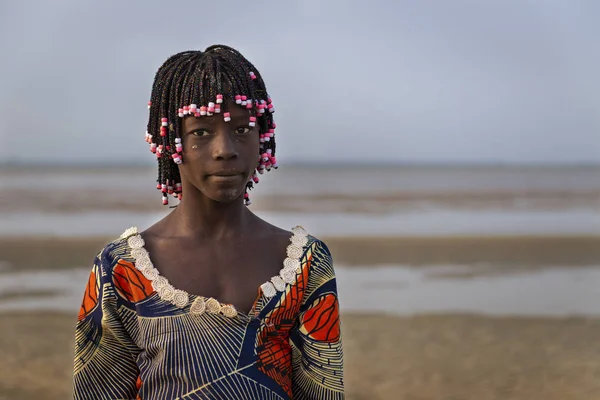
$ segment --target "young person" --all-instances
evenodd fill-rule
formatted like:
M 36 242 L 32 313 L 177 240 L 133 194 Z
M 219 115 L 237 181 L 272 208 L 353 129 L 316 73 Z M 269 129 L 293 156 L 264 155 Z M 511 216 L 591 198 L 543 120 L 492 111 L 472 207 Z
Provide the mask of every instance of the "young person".
M 77 322 L 74 373 L 74 399 L 229 399 L 344 399 L 343 358 L 336 279 L 328 246 L 298 226 L 289 232 L 265 222 L 248 209 L 250 192 L 263 172 L 276 168 L 274 107 L 259 71 L 233 48 L 216 44 L 203 51 L 186 51 L 168 58 L 157 72 L 152 90 L 146 140 L 158 160 L 158 185 L 164 205 L 169 204 L 169 196 L 179 199 L 178 205 L 166 217 L 141 233 L 132 227 L 98 253 L 88 281 Z

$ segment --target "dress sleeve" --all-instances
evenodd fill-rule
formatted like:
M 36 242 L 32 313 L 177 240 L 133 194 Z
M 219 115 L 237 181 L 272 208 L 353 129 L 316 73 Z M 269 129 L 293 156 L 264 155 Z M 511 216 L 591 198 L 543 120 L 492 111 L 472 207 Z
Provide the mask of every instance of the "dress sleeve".
M 316 240 L 310 247 L 305 259 L 310 263 L 308 280 L 297 322 L 291 332 L 290 339 L 292 350 L 293 379 L 292 384 L 293 398 L 301 400 L 305 399 L 326 400 L 344 398 L 342 337 L 340 328 L 339 307 L 336 280 L 331 255 L 327 247 L 323 242 Z
M 74 367 L 74 400 L 130 399 L 135 399 L 138 392 L 137 384 L 139 375 L 139 371 L 134 357 L 136 346 L 124 327 L 118 312 L 117 297 L 115 293 L 112 281 L 112 262 L 109 252 L 106 248 L 95 258 L 93 267 L 88 279 L 78 317 L 76 328 Z

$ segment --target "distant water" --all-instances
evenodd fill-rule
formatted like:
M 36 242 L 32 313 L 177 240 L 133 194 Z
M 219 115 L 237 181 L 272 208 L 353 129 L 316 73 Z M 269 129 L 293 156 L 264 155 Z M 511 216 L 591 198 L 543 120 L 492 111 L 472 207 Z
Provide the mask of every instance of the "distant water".
M 371 215 L 333 213 L 323 214 L 299 213 L 279 213 L 257 212 L 257 214 L 273 224 L 288 229 L 301 224 L 315 236 L 333 235 L 338 236 L 401 235 L 405 236 L 468 235 L 600 235 L 600 213 L 587 210 L 572 210 L 557 212 L 509 212 L 495 211 L 473 212 L 457 210 L 433 210 L 424 212 Z M 0 227 L 0 236 L 21 235 L 70 236 L 86 236 L 90 235 L 117 236 L 131 225 L 144 229 L 163 217 L 165 213 L 147 214 L 139 214 L 128 212 L 91 212 L 78 214 L 16 213 L 2 216 Z
M 498 191 L 559 191 L 570 192 L 600 190 L 600 167 L 546 167 L 440 166 L 363 166 L 357 165 L 335 166 L 285 166 L 264 174 L 258 187 L 261 195 L 278 194 L 302 194 L 313 193 L 324 194 L 387 193 L 404 192 L 408 193 L 423 192 Z M 156 170 L 152 167 L 137 167 L 94 169 L 78 167 L 64 168 L 34 168 L 15 170 L 0 169 L 0 189 L 5 190 L 21 188 L 43 188 L 59 190 L 82 190 L 88 188 L 103 188 L 128 191 L 152 189 L 156 180 Z
M 435 275 L 441 272 L 460 271 L 464 266 L 442 266 L 422 268 L 410 268 L 398 265 L 357 268 L 336 267 L 340 300 L 343 312 L 380 312 L 401 315 L 410 315 L 422 313 L 471 313 L 493 315 L 550 316 L 600 316 L 600 267 L 541 270 L 531 272 L 478 277 L 469 279 L 441 278 Z M 19 310 L 37 310 L 62 311 L 75 313 L 79 307 L 90 268 L 58 271 L 46 271 L 22 273 L 2 273 L 0 281 L 0 311 Z
M 255 204 L 272 195 L 289 195 L 302 197 L 303 207 L 292 212 L 282 212 L 261 210 L 257 213 L 276 225 L 288 228 L 297 224 L 304 225 L 315 235 L 402 235 L 535 234 L 600 234 L 600 167 L 433 167 L 365 166 L 350 165 L 345 167 L 289 166 L 265 174 L 254 193 Z M 3 208 L 0 212 L 0 235 L 115 235 L 131 225 L 146 227 L 164 215 L 158 205 L 156 213 L 119 210 L 111 211 L 90 210 L 85 212 L 48 212 L 43 209 L 45 195 L 51 198 L 58 192 L 73 194 L 91 189 L 101 189 L 102 196 L 109 198 L 134 194 L 156 199 L 155 168 L 87 169 L 74 168 L 0 170 L 0 200 L 18 203 L 19 198 L 9 196 L 19 191 L 35 189 L 42 200 L 40 210 L 22 211 Z M 509 193 L 518 194 L 534 192 L 543 197 L 545 192 L 550 194 L 561 203 L 559 208 L 514 207 L 510 209 L 492 205 L 486 209 L 428 202 L 426 195 L 419 207 L 382 213 L 311 212 L 312 195 L 333 195 L 348 199 L 355 195 L 407 194 L 482 193 Z M 569 200 L 585 196 L 585 202 Z M 379 207 L 375 200 L 368 208 Z

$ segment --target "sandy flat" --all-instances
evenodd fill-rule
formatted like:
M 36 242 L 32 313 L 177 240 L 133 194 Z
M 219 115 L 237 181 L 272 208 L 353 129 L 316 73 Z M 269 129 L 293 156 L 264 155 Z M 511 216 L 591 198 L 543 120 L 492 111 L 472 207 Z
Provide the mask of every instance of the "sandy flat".
M 365 266 L 383 264 L 399 264 L 413 266 L 450 264 L 473 265 L 490 265 L 495 269 L 534 268 L 584 266 L 600 266 L 600 236 L 528 237 L 509 236 L 487 237 L 328 237 L 322 238 L 328 245 L 334 257 L 334 262 L 349 266 Z M 90 265 L 94 257 L 101 248 L 113 238 L 36 238 L 26 237 L 20 238 L 0 237 L 0 271 L 12 268 L 23 270 L 65 268 Z
M 346 387 L 348 400 L 451 400 L 592 400 L 600 397 L 600 320 L 583 319 L 497 318 L 457 315 L 436 315 L 405 318 L 380 315 L 345 314 L 343 318 Z M 28 314 L 0 314 L 3 333 L 0 337 L 0 399 L 25 399 L 56 400 L 70 398 L 74 316 L 65 314 L 32 313 Z

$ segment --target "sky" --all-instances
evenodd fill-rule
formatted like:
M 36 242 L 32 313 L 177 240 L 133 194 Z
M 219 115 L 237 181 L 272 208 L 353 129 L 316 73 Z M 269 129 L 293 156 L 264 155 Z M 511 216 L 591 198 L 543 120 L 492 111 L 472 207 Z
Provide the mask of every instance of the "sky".
M 346 162 L 556 164 L 600 163 L 600 23 L 600 2 L 593 0 L 442 0 L 296 1 L 190 2 L 138 1 L 24 0 L 0 3 L 0 157 L 3 162 L 36 163 L 141 163 L 154 161 L 143 139 L 147 122 L 147 104 L 155 72 L 168 56 L 184 50 L 202 50 L 212 44 L 227 44 L 240 50 L 261 72 L 276 108 L 278 162 Z

